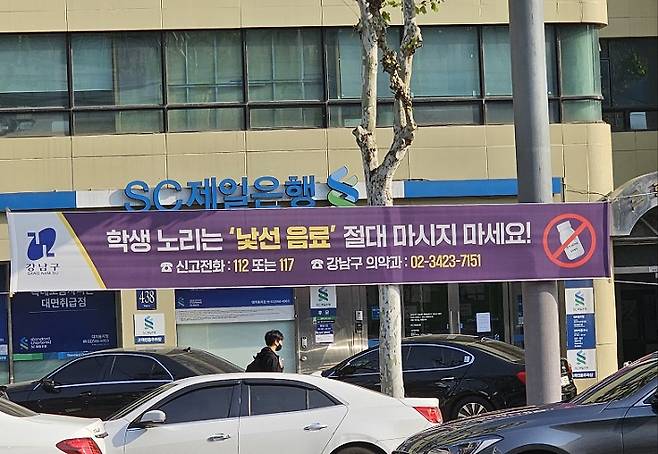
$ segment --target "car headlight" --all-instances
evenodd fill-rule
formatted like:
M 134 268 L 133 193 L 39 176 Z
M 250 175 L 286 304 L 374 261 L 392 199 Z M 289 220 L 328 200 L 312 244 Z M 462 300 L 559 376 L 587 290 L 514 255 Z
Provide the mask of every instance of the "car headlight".
M 444 446 L 430 449 L 430 450 L 424 454 L 476 454 L 480 453 L 489 447 L 502 440 L 502 437 L 496 436 L 488 436 L 488 437 L 456 443 L 448 446 Z

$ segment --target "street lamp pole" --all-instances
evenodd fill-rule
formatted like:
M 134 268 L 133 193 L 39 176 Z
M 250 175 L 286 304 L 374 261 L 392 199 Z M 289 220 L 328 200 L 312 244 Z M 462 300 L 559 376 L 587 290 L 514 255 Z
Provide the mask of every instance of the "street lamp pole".
M 543 0 L 509 0 L 514 116 L 519 202 L 524 203 L 553 203 L 551 158 L 548 103 Z M 561 400 L 559 323 L 556 281 L 537 282 L 524 282 L 522 286 L 524 317 L 524 334 L 526 373 L 526 390 L 528 404 L 544 404 Z

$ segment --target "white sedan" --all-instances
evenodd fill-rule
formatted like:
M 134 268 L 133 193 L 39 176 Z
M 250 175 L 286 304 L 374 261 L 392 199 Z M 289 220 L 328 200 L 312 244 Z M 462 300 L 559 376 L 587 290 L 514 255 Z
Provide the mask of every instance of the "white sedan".
M 109 452 L 119 454 L 263 454 L 269 452 L 292 454 L 389 454 L 409 436 L 442 421 L 437 399 L 396 399 L 349 384 L 321 377 L 291 374 L 240 373 L 193 377 L 166 384 L 140 399 L 105 422 Z
M 97 454 L 106 454 L 104 439 L 107 435 L 104 430 L 103 423 L 98 419 L 89 419 L 61 416 L 38 414 L 0 397 L 0 453 L 5 454 Z

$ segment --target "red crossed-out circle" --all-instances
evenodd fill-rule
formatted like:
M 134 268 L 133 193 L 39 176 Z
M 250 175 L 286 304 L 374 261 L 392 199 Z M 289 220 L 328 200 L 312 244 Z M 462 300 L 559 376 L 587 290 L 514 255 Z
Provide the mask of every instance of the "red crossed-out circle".
M 550 261 L 563 268 L 577 268 L 587 263 L 592 257 L 596 249 L 597 238 L 596 233 L 592 224 L 589 220 L 582 216 L 574 213 L 566 213 L 557 216 L 550 221 L 544 231 L 543 238 L 543 247 L 546 254 Z M 587 229 L 590 233 L 591 237 L 591 244 L 587 253 L 580 259 L 574 262 L 567 262 L 559 259 L 560 256 L 571 242 L 581 233 Z M 574 232 L 567 241 L 554 251 L 549 248 L 548 240 L 550 232 L 555 225 L 564 220 L 575 220 L 580 222 L 580 225 L 574 229 Z

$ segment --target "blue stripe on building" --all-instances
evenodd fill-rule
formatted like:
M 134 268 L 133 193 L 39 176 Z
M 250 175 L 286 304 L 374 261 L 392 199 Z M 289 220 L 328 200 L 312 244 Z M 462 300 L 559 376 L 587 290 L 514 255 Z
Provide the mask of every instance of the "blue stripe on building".
M 518 184 L 517 179 L 480 179 L 474 180 L 436 181 L 410 180 L 404 182 L 404 192 L 405 198 L 460 197 L 487 197 L 514 196 L 518 195 Z M 562 179 L 557 177 L 552 179 L 552 184 L 553 194 L 560 194 L 562 191 Z
M 13 210 L 17 211 L 22 210 L 55 210 L 76 208 L 76 191 L 63 191 L 61 192 L 33 192 L 11 193 L 0 194 L 0 211 Z

